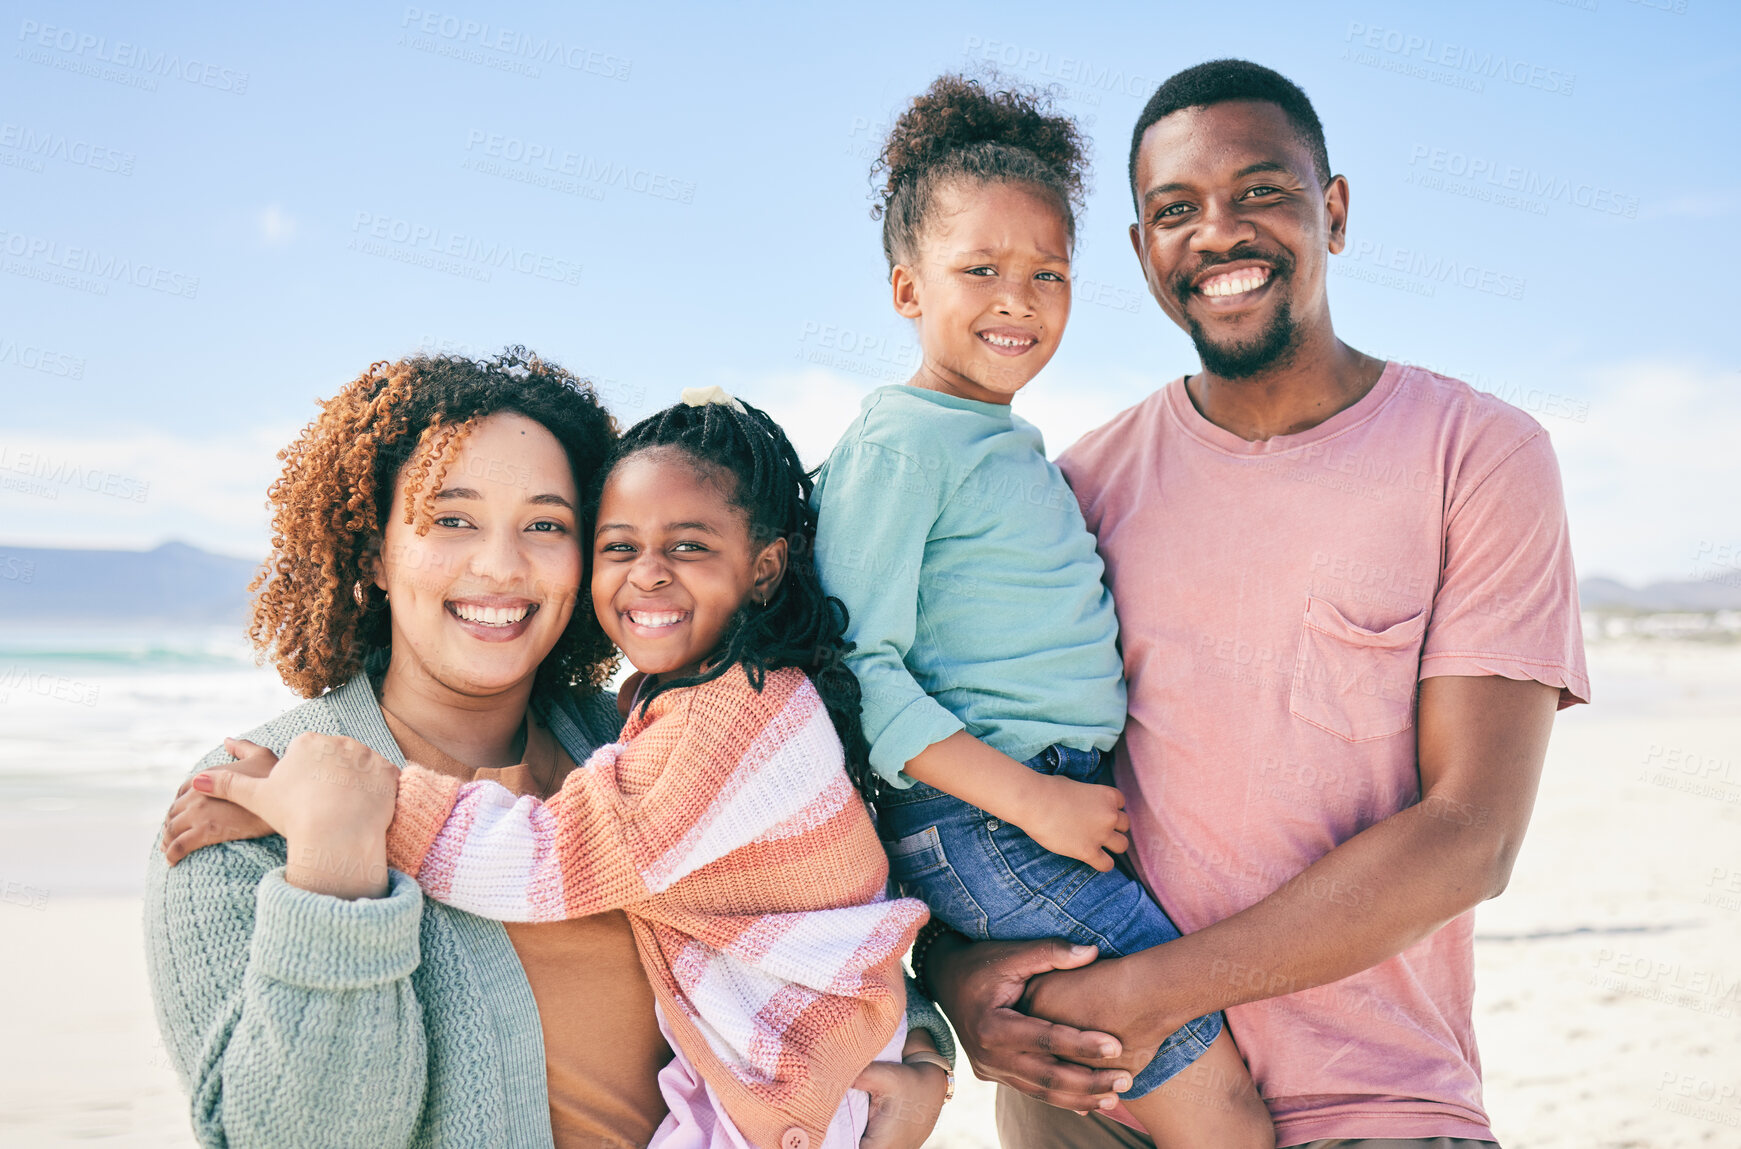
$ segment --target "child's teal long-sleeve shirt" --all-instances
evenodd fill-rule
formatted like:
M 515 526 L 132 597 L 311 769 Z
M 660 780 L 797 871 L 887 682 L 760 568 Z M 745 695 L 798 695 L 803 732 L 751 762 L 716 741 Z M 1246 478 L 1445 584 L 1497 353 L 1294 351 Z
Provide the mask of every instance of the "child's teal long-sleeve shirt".
M 873 391 L 821 470 L 813 497 L 820 516 L 816 557 L 825 589 L 846 603 L 850 617 L 846 636 L 858 645 L 847 661 L 862 685 L 864 730 L 874 771 L 898 788 L 913 784 L 902 768 L 925 748 L 963 729 L 1019 762 L 1056 743 L 1079 749 L 1111 749 L 1123 728 L 1126 705 L 1114 610 L 1093 537 L 1060 470 L 1045 458 L 1040 432 L 1005 407 L 903 385 Z

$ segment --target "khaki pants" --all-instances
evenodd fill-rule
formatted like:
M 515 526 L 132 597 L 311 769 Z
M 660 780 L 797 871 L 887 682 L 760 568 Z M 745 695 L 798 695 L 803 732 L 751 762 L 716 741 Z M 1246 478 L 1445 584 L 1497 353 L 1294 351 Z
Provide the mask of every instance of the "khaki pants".
M 998 1086 L 996 1107 L 997 1127 L 1002 1149 L 1155 1149 L 1153 1140 L 1113 1120 L 1094 1115 L 1086 1117 L 1033 1100 L 1005 1086 Z M 1422 1139 L 1366 1139 L 1316 1140 L 1296 1149 L 1498 1149 L 1494 1142 L 1442 1137 Z

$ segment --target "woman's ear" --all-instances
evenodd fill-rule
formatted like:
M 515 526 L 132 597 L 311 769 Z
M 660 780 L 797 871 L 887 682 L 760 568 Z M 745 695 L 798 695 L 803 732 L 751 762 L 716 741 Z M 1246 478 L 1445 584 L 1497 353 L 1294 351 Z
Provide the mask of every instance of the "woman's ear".
M 366 580 L 385 593 L 389 589 L 381 555 L 381 539 L 376 535 L 367 542 L 359 561 L 360 568 Z
M 751 593 L 751 599 L 759 605 L 765 606 L 778 590 L 786 571 L 788 559 L 788 541 L 781 536 L 764 548 L 756 558 L 754 568 L 755 580 Z

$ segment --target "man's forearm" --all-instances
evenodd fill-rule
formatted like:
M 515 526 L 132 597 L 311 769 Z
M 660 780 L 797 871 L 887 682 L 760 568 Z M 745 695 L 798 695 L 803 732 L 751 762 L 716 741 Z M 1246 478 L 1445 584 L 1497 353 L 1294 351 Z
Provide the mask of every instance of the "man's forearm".
M 1055 1016 L 1047 1011 L 1046 986 L 1037 985 L 1029 1000 L 1038 1016 L 1117 1033 L 1131 1045 L 1155 1044 L 1190 1019 L 1231 1006 L 1327 984 L 1379 964 L 1499 891 L 1502 848 L 1494 835 L 1424 803 L 1377 824 L 1330 852 L 1260 902 L 1222 921 L 1162 947 L 1045 979 L 1107 979 L 1095 988 L 1108 1004 L 1103 1017 Z

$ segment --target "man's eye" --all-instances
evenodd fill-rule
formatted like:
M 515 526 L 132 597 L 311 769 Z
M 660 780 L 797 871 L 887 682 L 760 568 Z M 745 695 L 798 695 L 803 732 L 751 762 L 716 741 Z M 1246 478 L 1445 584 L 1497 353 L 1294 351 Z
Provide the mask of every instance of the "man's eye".
M 1064 277 L 1055 272 L 1047 271 L 1042 271 L 1036 274 L 1036 278 L 1051 281 L 1064 282 Z
M 1250 189 L 1245 193 L 1247 197 L 1268 193 L 1272 194 L 1281 192 L 1280 189 L 1272 185 L 1260 185 Z
M 1158 211 L 1153 218 L 1158 221 L 1164 219 L 1175 218 L 1189 210 L 1190 205 L 1182 203 L 1173 203 L 1165 206 Z

